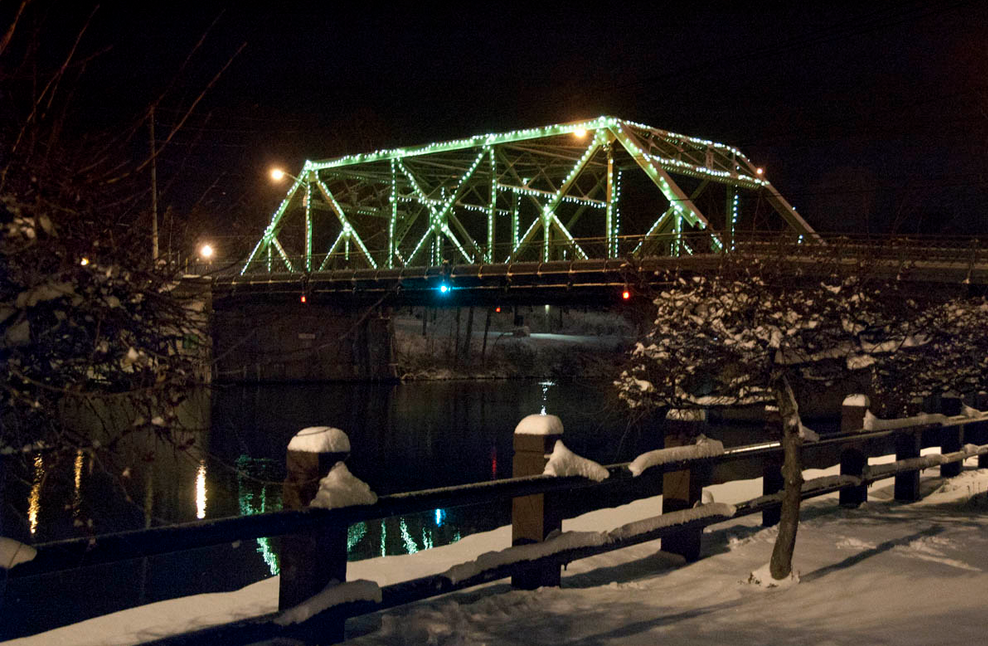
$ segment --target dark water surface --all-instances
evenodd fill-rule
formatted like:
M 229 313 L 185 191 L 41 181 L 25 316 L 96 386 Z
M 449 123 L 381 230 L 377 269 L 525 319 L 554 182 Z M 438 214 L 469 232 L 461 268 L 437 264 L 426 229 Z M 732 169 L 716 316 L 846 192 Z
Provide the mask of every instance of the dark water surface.
M 604 464 L 632 459 L 638 453 L 661 446 L 661 427 L 631 424 L 608 382 L 496 381 L 452 381 L 397 384 L 348 384 L 219 386 L 197 393 L 183 412 L 186 425 L 199 428 L 190 451 L 179 451 L 148 440 L 130 442 L 112 461 L 95 464 L 90 454 L 80 454 L 71 462 L 50 466 L 42 454 L 5 470 L 1 533 L 31 543 L 211 518 L 253 514 L 280 509 L 286 445 L 294 434 L 306 426 L 327 425 L 344 429 L 352 442 L 348 468 L 380 494 L 408 491 L 510 477 L 513 428 L 524 415 L 545 411 L 562 417 L 567 447 Z M 278 552 L 275 540 L 260 539 L 222 546 L 6 582 L 0 607 L 0 639 L 31 633 L 148 602 L 192 594 L 236 589 L 278 573 Z M 510 503 L 448 509 L 354 525 L 348 530 L 350 560 L 411 552 L 456 541 L 467 534 L 492 529 L 510 522 Z M 727 446 L 752 441 L 758 430 L 751 427 L 720 427 L 719 433 Z

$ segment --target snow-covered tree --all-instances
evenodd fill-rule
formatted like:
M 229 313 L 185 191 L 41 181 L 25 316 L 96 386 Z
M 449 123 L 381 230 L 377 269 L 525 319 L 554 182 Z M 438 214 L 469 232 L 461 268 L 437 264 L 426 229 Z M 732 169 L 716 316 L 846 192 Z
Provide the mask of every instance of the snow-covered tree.
M 179 283 L 176 270 L 151 258 L 146 174 L 140 174 L 128 143 L 143 123 L 143 115 L 125 132 L 98 133 L 73 109 L 72 90 L 80 85 L 92 45 L 85 38 L 88 22 L 80 25 L 77 39 L 60 46 L 57 37 L 47 41 L 46 56 L 38 56 L 41 33 L 25 27 L 35 8 L 24 2 L 18 15 L 0 28 L 0 243 L 0 448 L 6 453 L 42 446 L 49 457 L 77 451 L 110 451 L 121 438 L 140 433 L 154 434 L 182 447 L 190 438 L 175 435 L 177 407 L 204 368 L 204 303 L 195 293 Z
M 937 299 L 935 293 L 902 281 L 884 279 L 867 263 L 846 263 L 838 253 L 821 252 L 812 264 L 783 253 L 773 259 L 725 255 L 718 268 L 707 273 L 669 275 L 667 285 L 654 300 L 657 310 L 653 330 L 632 352 L 629 366 L 616 382 L 621 396 L 633 410 L 651 407 L 689 408 L 724 407 L 761 403 L 777 406 L 782 422 L 784 491 L 778 537 L 770 564 L 773 578 L 781 580 L 789 575 L 798 524 L 804 433 L 794 392 L 815 385 L 853 384 L 870 390 L 890 413 L 918 396 L 949 389 L 965 392 L 985 387 L 988 310 L 983 299 Z

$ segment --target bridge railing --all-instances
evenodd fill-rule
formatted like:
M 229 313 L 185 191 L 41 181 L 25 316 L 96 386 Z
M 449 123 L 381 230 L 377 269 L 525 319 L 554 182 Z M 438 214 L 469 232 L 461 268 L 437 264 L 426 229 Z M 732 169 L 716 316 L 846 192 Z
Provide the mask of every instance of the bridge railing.
M 164 643 L 243 643 L 282 636 L 328 642 L 341 639 L 344 619 L 512 576 L 514 582 L 545 584 L 563 563 L 661 538 L 664 550 L 697 556 L 703 527 L 736 517 L 762 512 L 764 525 L 777 523 L 782 488 L 780 443 L 775 441 L 732 448 L 708 457 L 669 459 L 634 477 L 627 462 L 606 467 L 609 478 L 600 483 L 579 477 L 524 475 L 502 480 L 382 496 L 376 504 L 327 510 L 310 507 L 244 517 L 210 520 L 36 545 L 37 557 L 10 570 L 9 577 L 24 577 L 262 537 L 290 535 L 337 536 L 315 547 L 334 570 L 346 572 L 346 528 L 350 524 L 437 509 L 512 499 L 538 499 L 536 522 L 544 529 L 563 516 L 566 500 L 592 501 L 616 488 L 629 488 L 640 497 L 654 496 L 672 483 L 692 482 L 682 510 L 599 533 L 550 535 L 541 542 L 511 547 L 489 558 L 457 566 L 445 572 L 380 588 L 368 583 L 341 584 L 323 581 L 328 587 L 305 607 L 315 616 L 294 624 L 292 610 L 167 638 Z M 805 468 L 840 465 L 840 476 L 807 481 L 803 488 L 803 499 L 839 491 L 841 504 L 859 504 L 867 498 L 867 484 L 894 476 L 896 500 L 910 501 L 919 498 L 918 470 L 940 465 L 943 476 L 959 473 L 960 461 L 977 455 L 980 468 L 988 468 L 988 415 L 927 416 L 897 421 L 880 430 L 863 429 L 864 407 L 845 407 L 841 432 L 803 446 Z M 703 486 L 762 476 L 764 495 L 733 506 L 709 505 L 693 509 Z M 868 467 L 868 456 L 896 453 L 896 462 Z M 941 446 L 941 454 L 920 457 L 921 447 Z M 516 504 L 513 523 L 532 524 L 531 512 L 520 521 Z M 540 437 L 536 465 L 544 463 Z M 670 488 L 664 492 L 667 498 L 675 494 Z M 333 596 L 342 603 L 326 603 Z
M 389 267 L 413 267 L 502 264 L 524 261 L 558 261 L 615 258 L 683 257 L 702 254 L 724 253 L 780 255 L 814 254 L 853 260 L 880 260 L 907 263 L 935 262 L 939 263 L 988 264 L 988 242 L 975 237 L 947 236 L 886 236 L 863 234 L 838 234 L 818 233 L 811 236 L 788 231 L 734 232 L 692 231 L 651 235 L 632 235 L 568 239 L 557 235 L 548 241 L 540 240 L 522 247 L 510 242 L 496 244 L 492 250 L 481 244 L 465 250 L 444 244 L 439 264 L 432 263 L 427 253 L 419 253 L 411 263 L 397 253 Z M 245 274 L 285 273 L 301 274 L 363 267 L 388 268 L 388 249 L 368 247 L 369 260 L 356 248 L 331 254 L 314 254 L 310 257 L 294 254 L 273 254 L 271 258 L 256 258 L 244 270 Z

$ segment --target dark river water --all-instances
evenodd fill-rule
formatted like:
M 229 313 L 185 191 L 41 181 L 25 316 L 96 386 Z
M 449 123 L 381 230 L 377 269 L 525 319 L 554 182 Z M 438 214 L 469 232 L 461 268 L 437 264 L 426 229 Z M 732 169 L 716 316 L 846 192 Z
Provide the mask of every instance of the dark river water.
M 379 494 L 399 492 L 510 477 L 513 428 L 523 416 L 544 411 L 561 416 L 565 427 L 564 440 L 573 451 L 606 464 L 631 459 L 638 453 L 661 446 L 661 424 L 632 424 L 609 383 L 533 381 L 416 382 L 396 385 L 354 384 L 215 386 L 197 393 L 183 410 L 185 424 L 198 429 L 191 449 L 183 452 L 147 439 L 126 444 L 112 460 L 98 463 L 82 452 L 66 464 L 49 465 L 42 454 L 5 470 L 1 533 L 30 543 L 210 518 L 252 514 L 280 509 L 286 445 L 298 429 L 318 425 L 338 426 L 349 434 L 352 450 L 347 467 Z M 0 618 L 0 639 L 31 633 L 143 603 L 197 593 L 233 590 L 279 572 L 277 541 L 262 539 L 233 544 L 26 579 L 10 579 L 4 584 Z M 445 509 L 349 527 L 349 559 L 409 553 L 455 541 L 468 534 L 510 523 L 510 503 Z M 722 427 L 720 433 L 727 446 L 754 440 L 755 427 Z

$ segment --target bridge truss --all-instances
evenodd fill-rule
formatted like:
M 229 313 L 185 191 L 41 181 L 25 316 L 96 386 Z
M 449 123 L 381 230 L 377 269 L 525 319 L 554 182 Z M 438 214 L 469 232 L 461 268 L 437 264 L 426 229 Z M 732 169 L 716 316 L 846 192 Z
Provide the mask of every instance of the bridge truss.
M 740 230 L 791 230 L 799 237 L 817 238 L 816 233 L 740 151 L 730 146 L 670 132 L 604 115 L 596 119 L 337 158 L 305 163 L 241 270 L 241 275 L 272 272 L 309 273 L 352 267 L 374 269 L 441 266 L 447 263 L 475 265 L 673 255 L 730 251 Z M 708 233 L 701 238 L 684 235 L 689 229 Z

